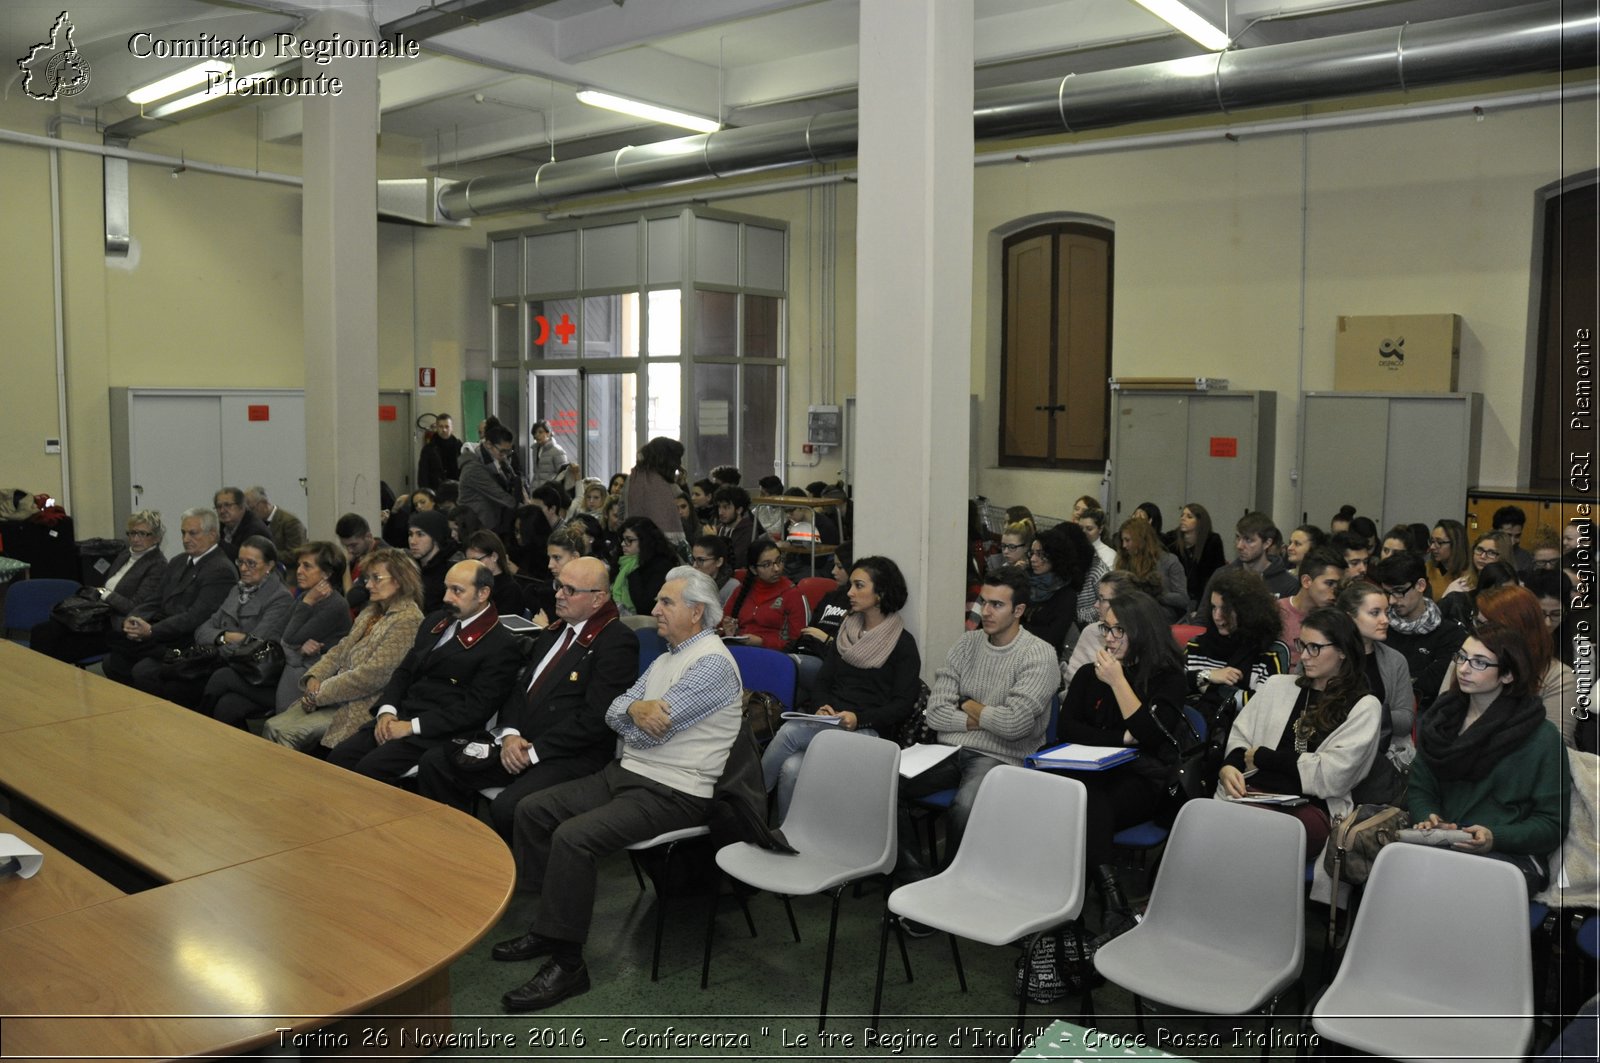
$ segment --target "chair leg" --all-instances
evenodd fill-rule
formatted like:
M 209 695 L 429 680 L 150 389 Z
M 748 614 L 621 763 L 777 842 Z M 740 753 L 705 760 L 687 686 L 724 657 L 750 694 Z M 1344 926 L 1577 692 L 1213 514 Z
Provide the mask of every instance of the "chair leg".
M 743 893 L 736 890 L 735 893 L 738 899 L 751 936 L 753 938 L 758 936 L 751 912 L 749 908 L 747 898 Z
M 701 982 L 701 990 L 706 989 L 708 985 L 717 903 L 721 890 L 722 883 L 725 878 L 725 874 L 719 874 L 711 892 L 704 943 L 704 947 Z
M 800 942 L 801 938 L 792 908 L 791 902 L 788 895 L 783 895 L 782 898 L 791 928 L 793 938 L 796 943 Z
M 961 991 L 965 993 L 968 989 L 960 956 L 957 938 L 954 934 L 949 934 L 949 938 L 953 960 L 956 970 Z
M 824 1030 L 831 982 L 831 974 L 834 956 L 839 908 L 844 886 L 840 885 L 832 891 L 832 907 L 825 960 L 825 967 L 821 1003 L 819 1013 L 819 1033 Z
M 1032 969 L 1032 955 L 1042 935 L 1033 935 L 1028 938 L 1023 954 L 1023 976 L 1017 991 L 1018 1003 L 1016 1026 L 1017 1036 L 1019 1045 L 1022 1030 L 1025 1022 L 1028 993 L 1027 981 Z
M 1087 958 L 1085 944 L 1086 936 L 1080 919 L 1075 920 L 1066 927 L 1066 933 L 1071 935 L 1074 943 L 1075 960 L 1071 964 L 1073 975 L 1079 980 L 1082 990 L 1080 1013 L 1080 1024 L 1086 1028 L 1095 1025 L 1094 1017 L 1095 1011 L 1092 996 L 1092 979 L 1094 975 L 1092 964 Z M 1058 966 L 1064 967 L 1062 956 L 1065 946 L 1065 938 L 1058 932 L 1057 946 Z
M 1264 1021 L 1261 1058 L 1264 1063 L 1269 1057 L 1270 1053 L 1271 1035 L 1278 995 L 1276 995 L 1269 1000 L 1265 1014 Z
M 880 1021 L 889 925 L 893 917 L 886 906 L 881 919 L 880 936 L 873 1001 L 871 1029 L 877 1029 Z
M 1145 1034 L 1143 1015 L 1143 1005 L 1142 998 L 1137 994 L 1133 994 L 1132 998 L 1136 1032 L 1141 1035 Z
M 905 934 L 898 920 L 888 914 L 886 909 L 886 916 L 892 923 L 897 940 L 908 984 L 914 981 L 906 944 Z
M 641 868 L 636 855 L 634 851 L 628 850 L 628 857 L 640 891 L 645 890 L 645 883 L 642 874 Z

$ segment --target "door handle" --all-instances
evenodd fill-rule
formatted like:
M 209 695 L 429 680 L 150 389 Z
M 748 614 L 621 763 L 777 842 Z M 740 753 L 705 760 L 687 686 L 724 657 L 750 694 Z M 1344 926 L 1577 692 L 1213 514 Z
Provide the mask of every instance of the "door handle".
M 1064 412 L 1066 408 L 1065 404 L 1055 404 L 1051 405 L 1037 405 L 1034 407 L 1036 411 L 1055 412 Z

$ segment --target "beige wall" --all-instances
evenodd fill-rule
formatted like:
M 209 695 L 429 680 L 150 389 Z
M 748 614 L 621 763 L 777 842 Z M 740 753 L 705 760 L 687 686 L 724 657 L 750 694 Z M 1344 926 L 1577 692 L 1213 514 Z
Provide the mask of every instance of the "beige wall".
M 1024 501 L 1042 513 L 1060 514 L 1073 496 L 1096 490 L 1098 474 L 997 469 L 998 234 L 1029 217 L 1074 212 L 1109 218 L 1117 232 L 1113 367 L 1118 375 L 1209 375 L 1280 393 L 1276 487 L 1280 522 L 1294 516 L 1295 393 L 1332 385 L 1333 320 L 1338 314 L 1452 312 L 1464 315 L 1462 387 L 1485 392 L 1482 481 L 1515 483 L 1526 421 L 1529 273 L 1536 188 L 1595 166 L 1595 105 L 1582 103 L 1346 131 L 1132 151 L 978 170 L 971 390 L 981 398 L 974 438 L 976 488 L 1001 504 Z M 62 209 L 74 506 L 82 535 L 108 533 L 111 512 L 106 391 L 111 386 L 297 387 L 302 384 L 299 191 L 281 185 L 138 165 L 131 167 L 132 228 L 139 247 L 133 268 L 108 268 L 101 244 L 100 161 L 62 153 Z M 477 220 L 469 230 L 379 226 L 379 341 L 381 386 L 410 389 L 418 364 L 439 367 L 440 395 L 416 401 L 416 409 L 456 409 L 462 350 L 487 347 L 485 233 L 538 222 L 524 214 Z M 855 192 L 846 185 L 722 200 L 717 206 L 790 224 L 788 460 L 801 466 L 806 403 L 839 403 L 855 390 Z M 0 312 L 6 391 L 21 396 L 0 432 L 11 480 L 34 489 L 61 491 L 60 459 L 43 454 L 43 439 L 57 433 L 50 260 L 49 155 L 40 149 L 0 145 L 6 235 L 19 252 L 0 266 L 7 297 Z M 136 141 L 135 148 L 240 166 L 297 173 L 297 146 L 257 145 L 252 113 L 242 109 Z M 385 136 L 379 159 L 384 177 L 420 174 L 417 145 Z M 15 100 L 0 104 L 0 126 L 42 134 L 47 114 Z M 835 478 L 840 455 L 785 471 L 790 481 Z M 836 198 L 831 257 L 821 236 L 826 195 Z M 831 340 L 822 332 L 822 288 L 835 297 Z M 1306 295 L 1305 356 L 1300 357 L 1299 302 L 1303 278 Z M 94 134 L 68 125 L 64 136 L 88 140 Z M 1302 276 L 1302 208 L 1308 232 Z

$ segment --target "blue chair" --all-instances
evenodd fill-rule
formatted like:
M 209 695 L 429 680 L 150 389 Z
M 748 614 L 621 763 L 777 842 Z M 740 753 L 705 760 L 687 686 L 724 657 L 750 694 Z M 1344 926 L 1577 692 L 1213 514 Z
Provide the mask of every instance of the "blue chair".
M 656 630 L 649 628 L 634 629 L 639 647 L 639 672 L 642 676 L 654 660 L 666 651 L 667 647 L 663 638 Z
M 764 692 L 775 696 L 787 711 L 795 710 L 797 674 L 796 664 L 787 654 L 761 647 L 731 646 L 730 650 L 739 670 L 743 687 L 748 690 Z
M 1142 867 L 1144 854 L 1161 846 L 1167 841 L 1169 830 L 1154 821 L 1146 821 L 1126 828 L 1113 835 L 1114 846 L 1139 852 Z M 1207 738 L 1209 728 L 1203 714 L 1192 706 L 1184 705 L 1181 709 L 1186 719 L 1203 742 Z M 1154 873 L 1155 866 L 1146 869 L 1147 876 Z
M 7 587 L 4 602 L 4 625 L 8 633 L 12 630 L 28 631 L 48 619 L 54 606 L 77 591 L 82 586 L 76 580 L 41 578 L 14 582 Z M 24 636 L 15 639 L 20 645 L 29 646 L 28 638 Z

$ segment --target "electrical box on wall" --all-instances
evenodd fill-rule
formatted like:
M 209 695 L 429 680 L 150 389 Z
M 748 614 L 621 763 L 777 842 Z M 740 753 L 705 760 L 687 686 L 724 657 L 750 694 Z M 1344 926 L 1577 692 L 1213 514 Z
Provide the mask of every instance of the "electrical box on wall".
M 835 405 L 812 405 L 808 407 L 807 430 L 807 444 L 812 448 L 823 450 L 842 446 L 843 420 L 840 407 Z

